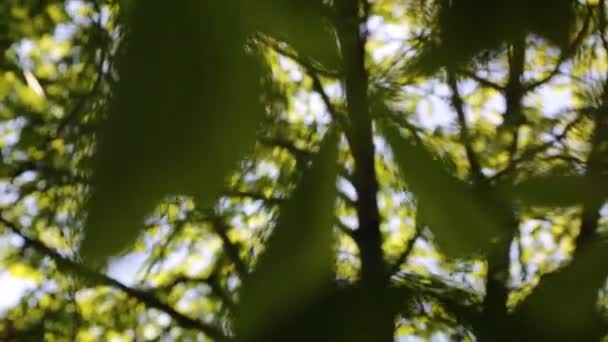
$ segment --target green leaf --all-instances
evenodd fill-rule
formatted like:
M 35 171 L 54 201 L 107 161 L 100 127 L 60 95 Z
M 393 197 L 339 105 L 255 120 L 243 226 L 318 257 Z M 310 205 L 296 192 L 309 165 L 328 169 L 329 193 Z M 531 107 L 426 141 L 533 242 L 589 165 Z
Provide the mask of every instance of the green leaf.
M 557 271 L 542 277 L 540 283 L 516 312 L 516 317 L 524 324 L 533 326 L 527 330 L 541 333 L 545 339 L 550 337 L 557 341 L 595 341 L 600 340 L 605 322 L 600 316 L 598 310 L 598 292 L 605 283 L 608 272 L 605 261 L 608 256 L 608 249 L 605 241 L 594 241 L 577 248 L 583 248 L 583 251 L 577 251 L 574 258 L 570 264 Z
M 529 1 L 520 0 L 522 3 L 519 10 L 527 17 L 530 31 L 546 39 L 554 45 L 564 49 L 571 43 L 573 32 L 576 25 L 576 6 L 577 2 L 572 0 L 536 0 L 535 6 L 531 6 Z
M 548 175 L 550 176 L 530 177 L 514 185 L 497 184 L 497 191 L 509 198 L 524 205 L 545 206 L 549 207 L 572 206 L 583 204 L 588 199 L 597 197 L 604 198 L 608 196 L 608 185 L 604 179 L 597 179 L 592 182 L 590 178 L 581 175 L 565 176 L 560 176 Z
M 404 308 L 409 292 L 394 288 L 373 288 L 350 285 L 346 286 L 335 286 L 323 292 L 305 306 L 294 308 L 281 317 L 275 317 L 275 325 L 263 335 L 257 337 L 254 341 L 289 341 L 298 342 L 321 341 L 367 342 L 372 341 L 392 341 L 394 334 L 394 322 L 397 311 Z
M 502 230 L 495 217 L 499 204 L 493 202 L 489 196 L 447 173 L 440 161 L 436 160 L 426 148 L 412 143 L 402 137 L 397 129 L 389 126 L 383 128 L 383 133 L 392 149 L 401 174 L 408 187 L 416 196 L 418 202 L 421 219 L 431 228 L 440 246 L 444 248 L 449 255 L 456 256 L 468 256 L 477 252 L 485 252 L 492 238 L 499 236 Z
M 337 42 L 335 35 L 325 19 L 328 11 L 322 0 L 265 0 L 248 2 L 248 12 L 253 13 L 247 18 L 255 28 L 280 40 L 288 43 L 301 55 L 307 58 L 311 58 L 329 69 L 337 68 L 339 61 Z
M 253 273 L 247 278 L 241 293 L 241 299 L 236 318 L 235 329 L 240 340 L 245 341 L 259 340 L 260 337 L 271 333 L 285 316 L 298 311 L 323 295 L 333 281 L 333 250 L 332 231 L 336 193 L 335 185 L 337 170 L 337 139 L 331 132 L 310 168 L 304 172 L 302 178 L 292 196 L 281 208 L 277 224 L 268 242 L 267 249 L 260 259 Z
M 130 14 L 130 28 L 126 54 L 119 64 L 120 80 L 111 103 L 109 117 L 99 132 L 85 237 L 82 246 L 83 257 L 92 261 L 101 261 L 133 241 L 141 229 L 144 218 L 166 194 L 195 194 L 204 205 L 210 205 L 224 187 L 224 178 L 248 149 L 254 146 L 257 126 L 263 113 L 259 100 L 260 79 L 256 61 L 246 54 L 244 46 L 247 33 L 240 21 L 238 4 L 231 2 L 211 2 L 190 0 L 170 5 L 160 0 L 138 1 Z
M 430 75 L 445 66 L 456 68 L 466 65 L 485 55 L 491 54 L 503 49 L 505 43 L 510 44 L 530 34 L 542 37 L 552 44 L 565 50 L 571 43 L 572 37 L 576 22 L 575 0 L 515 0 L 490 3 L 484 0 L 452 0 L 439 2 L 435 22 L 437 26 L 434 34 L 425 44 L 410 64 L 410 71 Z

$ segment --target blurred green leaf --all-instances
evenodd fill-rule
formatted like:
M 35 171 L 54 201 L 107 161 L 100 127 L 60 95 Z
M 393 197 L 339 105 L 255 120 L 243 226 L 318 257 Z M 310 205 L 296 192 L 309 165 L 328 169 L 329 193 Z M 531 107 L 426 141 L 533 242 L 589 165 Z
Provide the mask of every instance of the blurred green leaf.
M 571 41 L 576 22 L 576 7 L 577 2 L 572 0 L 543 0 L 529 1 L 520 0 L 521 4 L 519 10 L 527 19 L 529 26 L 529 31 L 538 35 L 544 38 L 554 45 L 563 49 L 567 48 Z
M 448 254 L 455 256 L 466 256 L 478 252 L 485 252 L 492 238 L 499 236 L 501 231 L 500 227 L 495 221 L 494 210 L 490 210 L 494 205 L 475 191 L 471 186 L 447 173 L 442 163 L 434 158 L 423 146 L 414 144 L 403 138 L 397 129 L 387 126 L 382 129 L 384 134 L 391 147 L 402 176 L 408 187 L 417 197 L 420 215 L 424 223 L 430 227 L 440 245 L 445 249 Z
M 339 61 L 337 41 L 334 33 L 326 18 L 330 10 L 322 0 L 281 0 L 277 1 L 263 0 L 264 1 L 247 2 L 249 7 L 247 11 L 252 14 L 247 18 L 255 28 L 278 39 L 289 43 L 298 53 L 307 58 L 311 58 L 329 69 L 337 69 Z
M 111 104 L 109 117 L 99 133 L 91 196 L 88 205 L 88 217 L 82 253 L 86 259 L 100 261 L 124 247 L 137 236 L 145 216 L 163 196 L 172 193 L 196 194 L 204 205 L 209 205 L 224 187 L 224 176 L 254 143 L 257 125 L 263 113 L 259 100 L 259 75 L 255 61 L 246 55 L 244 45 L 247 33 L 240 23 L 238 4 L 231 2 L 203 2 L 191 0 L 168 6 L 164 1 L 139 1 L 130 16 L 131 27 L 126 56 L 120 62 L 120 81 Z
M 595 341 L 600 340 L 605 322 L 601 319 L 598 309 L 598 292 L 605 282 L 608 271 L 605 261 L 608 256 L 608 249 L 605 241 L 593 241 L 584 246 L 582 251 L 575 253 L 574 259 L 571 263 L 559 270 L 542 277 L 539 284 L 516 312 L 516 318 L 520 319 L 522 324 L 533 327 L 533 329 L 526 329 L 527 333 L 540 332 L 543 337 L 551 336 L 556 341 Z
M 337 171 L 337 139 L 331 132 L 309 169 L 305 171 L 299 184 L 291 198 L 282 206 L 277 224 L 268 242 L 267 249 L 260 259 L 253 273 L 247 278 L 241 294 L 241 299 L 235 322 L 235 329 L 240 340 L 247 341 L 262 340 L 260 336 L 265 336 L 278 328 L 278 322 L 321 297 L 333 282 L 333 251 L 332 228 L 334 217 L 334 203 L 336 196 L 335 184 Z
M 573 206 L 582 204 L 585 200 L 591 197 L 601 196 L 605 197 L 608 193 L 606 181 L 599 179 L 592 182 L 586 176 L 545 176 L 528 178 L 512 186 L 506 185 L 497 185 L 497 191 L 507 197 L 526 205 L 543 206 L 551 207 L 556 206 Z
M 576 22 L 575 0 L 518 0 L 490 2 L 483 0 L 453 0 L 449 1 L 441 1 L 437 9 L 435 21 L 437 26 L 435 35 L 430 38 L 410 65 L 413 71 L 428 75 L 435 73 L 438 69 L 445 66 L 458 68 L 471 62 L 484 54 L 502 49 L 505 43 L 509 44 L 519 40 L 529 34 L 533 34 L 542 37 L 555 46 L 565 49 L 571 44 L 572 37 Z
M 254 341 L 291 341 L 298 342 L 321 341 L 350 342 L 388 341 L 393 340 L 394 330 L 394 321 L 397 310 L 405 307 L 405 298 L 407 298 L 407 292 L 396 288 L 386 288 L 382 289 L 348 285 L 327 287 L 305 305 L 293 307 L 283 315 L 273 318 L 275 323 L 273 327 L 257 337 Z

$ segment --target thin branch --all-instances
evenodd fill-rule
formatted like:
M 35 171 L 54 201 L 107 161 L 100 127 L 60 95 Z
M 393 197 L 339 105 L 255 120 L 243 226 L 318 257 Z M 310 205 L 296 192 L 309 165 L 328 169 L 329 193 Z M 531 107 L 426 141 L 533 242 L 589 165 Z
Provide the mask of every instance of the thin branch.
M 356 207 L 356 201 L 350 198 L 347 194 L 340 190 L 338 192 L 338 197 L 350 206 L 355 207 Z
M 410 239 L 406 245 L 404 249 L 400 255 L 392 265 L 389 271 L 389 276 L 393 276 L 400 271 L 401 266 L 409 257 L 412 253 L 416 242 L 420 237 L 422 233 L 422 228 L 421 230 L 417 223 L 416 228 L 414 235 Z
M 239 254 L 239 250 L 238 246 L 231 241 L 227 234 L 227 232 L 230 227 L 224 222 L 222 218 L 213 216 L 215 217 L 210 217 L 212 227 L 216 233 L 221 238 L 225 252 L 228 257 L 233 263 L 237 272 L 242 279 L 246 278 L 249 272 L 247 266 L 241 258 Z
M 359 243 L 359 235 L 357 230 L 354 230 L 349 227 L 342 222 L 339 218 L 336 218 L 335 222 L 336 226 L 339 230 L 347 235 L 353 239 L 358 246 Z
M 462 309 L 472 310 L 474 309 L 464 304 L 473 304 L 479 301 L 479 294 L 467 289 L 463 288 L 457 284 L 433 275 L 422 275 L 414 273 L 404 272 L 400 272 L 392 277 L 395 288 L 405 288 L 409 290 L 409 296 L 413 293 L 421 295 L 429 296 L 444 303 L 451 303 L 450 308 L 460 307 Z
M 589 9 L 582 28 L 572 42 L 566 49 L 562 51 L 554 69 L 546 76 L 539 80 L 523 85 L 525 91 L 531 91 L 544 84 L 550 81 L 554 77 L 560 73 L 560 69 L 563 64 L 576 50 L 582 43 L 586 33 L 588 31 L 592 16 L 592 11 Z
M 329 73 L 325 70 L 314 66 L 312 61 L 309 60 L 300 56 L 296 53 L 289 50 L 277 43 L 267 38 L 262 37 L 261 40 L 268 46 L 276 52 L 291 59 L 302 67 L 306 73 L 312 80 L 313 90 L 318 93 L 326 107 L 327 110 L 332 119 L 339 124 L 344 132 L 348 135 L 348 120 L 336 109 L 327 93 L 325 91 L 319 75 L 333 78 L 341 76 L 339 73 Z
M 247 198 L 262 201 L 266 204 L 273 205 L 278 205 L 285 199 L 278 197 L 274 197 L 265 195 L 261 193 L 251 191 L 233 190 L 226 190 L 222 195 L 226 197 L 235 198 Z
M 481 77 L 472 71 L 468 70 L 464 70 L 459 72 L 463 73 L 462 74 L 474 80 L 480 84 L 480 85 L 497 90 L 497 91 L 502 92 L 505 90 L 505 87 L 497 83 L 491 81 L 487 79 Z
M 563 131 L 552 140 L 525 151 L 517 158 L 511 159 L 509 163 L 506 167 L 495 174 L 489 180 L 496 180 L 504 176 L 515 169 L 519 164 L 528 160 L 529 160 L 538 154 L 548 149 L 565 138 L 572 128 L 573 128 L 582 120 L 583 116 L 580 115 L 566 125 Z M 587 109 L 581 109 L 582 112 Z
M 214 294 L 221 299 L 224 304 L 228 307 L 232 307 L 235 305 L 234 301 L 226 291 L 224 291 L 218 283 L 218 277 L 216 273 L 211 274 L 211 275 L 203 277 L 194 277 L 188 276 L 183 274 L 176 277 L 169 282 L 153 289 L 155 291 L 169 291 L 175 287 L 182 284 L 195 283 L 205 284 L 209 286 Z
M 167 283 L 154 288 L 155 291 L 166 291 L 170 290 L 176 286 L 187 283 L 211 283 L 211 276 L 207 277 L 192 277 L 185 275 L 179 275 Z
M 104 274 L 95 271 L 82 264 L 63 256 L 53 249 L 36 239 L 30 237 L 25 234 L 15 225 L 0 215 L 0 223 L 22 238 L 26 246 L 48 257 L 54 261 L 59 269 L 87 280 L 97 285 L 108 286 L 119 290 L 143 304 L 147 307 L 157 309 L 167 314 L 180 326 L 186 329 L 192 329 L 201 331 L 210 337 L 218 341 L 226 341 L 230 340 L 221 330 L 212 325 L 196 319 L 187 316 L 179 312 L 167 303 L 154 296 L 151 293 L 130 287 Z
M 292 154 L 299 162 L 304 160 L 308 160 L 314 153 L 311 151 L 297 147 L 290 141 L 286 139 L 275 137 L 262 136 L 257 138 L 260 143 L 268 146 L 279 147 L 286 150 Z
M 307 59 L 301 56 L 296 52 L 288 48 L 286 43 L 282 42 L 278 42 L 268 37 L 258 34 L 258 40 L 276 52 L 282 55 L 291 59 L 308 70 L 320 75 L 327 77 L 333 78 L 340 77 L 340 73 L 325 69 L 319 66 L 314 65 L 314 62 Z
M 320 79 L 320 75 L 334 77 L 339 76 L 339 74 L 333 75 L 327 75 L 327 73 L 320 69 L 313 66 L 312 62 L 301 57 L 294 52 L 292 52 L 280 46 L 280 44 L 267 40 L 265 43 L 278 53 L 291 59 L 302 67 L 313 82 L 313 90 L 318 93 L 325 105 L 328 112 L 334 121 L 338 122 L 346 132 L 347 123 L 344 117 L 340 116 L 340 114 L 336 109 L 324 88 Z
M 448 70 L 448 83 L 452 91 L 451 102 L 456 112 L 460 128 L 460 139 L 465 148 L 466 155 L 471 169 L 472 176 L 475 181 L 481 181 L 484 177 L 481 171 L 481 167 L 477 156 L 472 147 L 472 141 L 465 115 L 463 101 L 458 89 L 457 82 L 454 73 Z
M 182 231 L 184 226 L 184 221 L 177 223 L 176 227 L 172 230 L 169 236 L 161 241 L 153 247 L 153 251 L 151 257 L 147 263 L 146 261 L 145 269 L 141 278 L 142 283 L 146 281 L 152 272 L 155 266 L 162 262 L 166 256 L 170 245 L 175 239 Z
M 348 134 L 348 123 L 345 117 L 342 116 L 336 109 L 328 95 L 325 91 L 320 79 L 316 72 L 308 68 L 308 74 L 311 78 L 313 82 L 313 89 L 318 93 L 325 105 L 328 112 L 334 121 L 338 123 L 342 128 L 344 132 Z
M 427 132 L 423 129 L 407 121 L 407 119 L 402 116 L 398 115 L 393 115 L 389 113 L 383 117 L 391 121 L 395 125 L 408 131 L 416 142 L 422 144 L 423 140 L 422 141 L 421 135 L 425 135 Z
M 518 261 L 520 265 L 521 269 L 521 279 L 522 283 L 526 282 L 528 277 L 527 264 L 525 260 L 524 253 L 524 249 L 525 247 L 523 242 L 522 237 L 521 231 L 517 231 L 517 235 Z

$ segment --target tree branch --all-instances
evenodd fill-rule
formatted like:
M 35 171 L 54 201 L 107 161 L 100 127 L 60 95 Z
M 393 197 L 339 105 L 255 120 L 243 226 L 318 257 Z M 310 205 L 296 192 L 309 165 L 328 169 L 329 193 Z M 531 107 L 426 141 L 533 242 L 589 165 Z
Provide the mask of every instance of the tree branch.
M 480 85 L 497 90 L 497 91 L 502 92 L 505 90 L 505 87 L 501 85 L 484 78 L 479 76 L 472 71 L 468 70 L 464 70 L 463 69 L 462 74 L 472 79 L 480 84 Z
M 514 170 L 521 163 L 531 159 L 538 154 L 552 147 L 555 143 L 559 142 L 565 138 L 572 128 L 573 128 L 579 123 L 580 123 L 583 117 L 582 115 L 578 115 L 575 119 L 568 123 L 560 134 L 556 135 L 554 139 L 537 146 L 529 149 L 522 152 L 519 157 L 511 159 L 507 166 L 503 169 L 499 171 L 489 179 L 493 181 L 499 179 Z M 589 110 L 584 108 L 579 110 L 581 111 Z
M 320 67 L 314 65 L 313 62 L 299 55 L 299 54 L 286 46 L 289 46 L 285 43 L 280 43 L 266 36 L 258 35 L 258 39 L 265 45 L 281 55 L 282 55 L 291 59 L 309 71 L 313 72 L 316 74 L 328 77 L 335 78 L 340 76 L 340 72 L 335 72 L 331 70 L 327 70 Z
M 248 268 L 241 258 L 239 254 L 239 250 L 238 246 L 233 243 L 229 238 L 227 234 L 229 227 L 220 217 L 213 216 L 209 218 L 212 226 L 217 235 L 221 238 L 225 252 L 228 257 L 233 263 L 237 272 L 241 279 L 245 279 L 248 274 Z
M 292 154 L 298 163 L 301 163 L 305 161 L 310 159 L 313 154 L 311 151 L 297 147 L 290 141 L 286 139 L 266 136 L 258 137 L 258 141 L 262 144 L 269 146 L 275 147 L 279 147 L 287 151 Z
M 407 243 L 404 249 L 400 255 L 392 265 L 389 271 L 389 276 L 393 276 L 400 271 L 401 266 L 409 257 L 412 253 L 416 242 L 421 235 L 422 231 L 417 223 L 414 234 Z
M 378 185 L 375 168 L 375 151 L 372 132 L 372 120 L 369 112 L 368 81 L 364 58 L 365 54 L 364 50 L 365 42 L 361 35 L 358 1 L 348 0 L 340 0 L 335 3 L 338 16 L 337 28 L 339 44 L 342 56 L 349 56 L 343 59 L 347 105 L 351 134 L 347 136 L 355 163 L 354 178 L 354 185 L 357 192 L 357 213 L 361 240 L 359 246 L 362 265 L 362 282 L 370 284 L 385 283 L 386 271 L 381 244 L 382 240 L 379 227 L 380 217 L 377 200 Z
M 339 123 L 345 133 L 348 134 L 348 122 L 336 109 L 327 93 L 325 91 L 319 76 L 320 75 L 337 78 L 341 74 L 329 74 L 325 71 L 314 66 L 312 62 L 285 48 L 269 39 L 263 39 L 266 45 L 273 49 L 276 52 L 291 59 L 305 69 L 305 71 L 312 80 L 313 90 L 318 93 L 325 105 L 328 112 L 334 121 Z
M 336 110 L 331 100 L 325 91 L 318 75 L 312 70 L 308 68 L 308 73 L 311 78 L 313 82 L 313 88 L 320 96 L 324 103 L 326 107 L 328 112 L 334 121 L 339 124 L 346 135 L 350 134 L 348 125 L 348 121 Z
M 177 311 L 173 307 L 146 291 L 136 289 L 129 287 L 115 279 L 91 269 L 82 264 L 63 256 L 37 239 L 31 238 L 25 234 L 15 225 L 0 215 L 0 223 L 23 239 L 26 246 L 52 259 L 60 270 L 70 273 L 89 281 L 96 285 L 108 286 L 119 290 L 143 304 L 147 307 L 157 309 L 167 314 L 180 326 L 186 329 L 191 329 L 198 330 L 218 341 L 228 341 L 230 340 L 221 330 L 214 326 L 209 324 L 189 317 Z
M 514 212 L 509 208 L 505 208 L 504 215 L 501 219 L 500 225 L 504 228 L 504 235 L 499 238 L 487 256 L 487 262 L 488 266 L 486 280 L 486 292 L 483 302 L 481 319 L 474 322 L 474 326 L 480 341 L 492 341 L 497 333 L 508 333 L 507 306 L 509 291 L 507 285 L 510 262 L 510 246 L 517 223 Z M 526 38 L 523 34 L 512 44 L 509 59 L 509 80 L 504 92 L 506 105 L 503 126 L 512 131 L 513 141 L 509 149 L 511 159 L 513 159 L 518 146 L 518 135 L 519 127 L 525 120 L 522 110 L 522 99 L 525 93 L 521 83 L 525 67 Z M 500 322 L 499 325 L 487 323 L 491 321 Z
M 226 197 L 235 198 L 248 198 L 254 200 L 258 200 L 270 205 L 276 205 L 280 204 L 283 200 L 283 198 L 277 197 L 267 196 L 261 193 L 251 191 L 233 190 L 227 190 L 221 194 Z
M 463 101 L 458 89 L 456 78 L 452 71 L 448 70 L 448 84 L 452 91 L 451 102 L 456 112 L 460 128 L 460 139 L 465 148 L 466 155 L 468 160 L 473 178 L 477 182 L 482 181 L 484 177 L 481 171 L 481 167 L 478 159 L 472 147 L 472 141 L 465 115 Z
M 592 16 L 592 11 L 589 9 L 582 28 L 577 35 L 570 45 L 561 53 L 559 59 L 556 64 L 554 68 L 548 75 L 541 79 L 527 84 L 523 85 L 524 91 L 531 91 L 544 84 L 550 81 L 554 77 L 560 73 L 560 69 L 563 64 L 571 55 L 575 53 L 576 49 L 580 46 L 589 28 Z

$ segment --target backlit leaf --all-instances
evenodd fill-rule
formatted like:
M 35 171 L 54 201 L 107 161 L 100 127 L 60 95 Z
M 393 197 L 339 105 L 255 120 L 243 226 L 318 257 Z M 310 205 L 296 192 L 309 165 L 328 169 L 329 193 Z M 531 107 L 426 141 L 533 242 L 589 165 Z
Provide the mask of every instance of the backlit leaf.
M 336 38 L 326 20 L 328 9 L 321 0 L 282 0 L 276 1 L 264 0 L 248 2 L 248 9 L 252 14 L 248 19 L 254 27 L 280 40 L 287 42 L 295 48 L 297 52 L 322 64 L 326 67 L 332 69 L 336 68 L 338 64 L 338 51 Z
M 402 176 L 408 187 L 415 195 L 418 201 L 420 215 L 423 223 L 429 225 L 440 245 L 448 253 L 455 256 L 464 256 L 472 253 L 485 251 L 492 238 L 500 235 L 501 229 L 493 216 L 497 204 L 482 199 L 482 194 L 476 191 L 468 184 L 454 177 L 446 172 L 442 163 L 434 158 L 423 146 L 414 144 L 403 138 L 395 128 L 387 126 L 382 130 L 391 147 Z
M 309 170 L 305 171 L 299 184 L 291 198 L 282 206 L 277 224 L 268 242 L 268 247 L 260 259 L 253 273 L 247 279 L 241 294 L 241 301 L 235 324 L 238 337 L 243 341 L 253 341 L 269 334 L 277 328 L 276 324 L 291 313 L 296 312 L 325 294 L 333 279 L 333 250 L 332 231 L 335 195 L 337 144 L 337 139 L 333 135 L 327 138 Z
M 543 176 L 528 178 L 512 186 L 502 185 L 498 185 L 498 191 L 510 198 L 523 204 L 539 206 L 569 206 L 580 205 L 587 199 L 592 197 L 601 196 L 606 197 L 608 193 L 606 182 L 601 179 L 596 180 L 592 182 L 584 176 Z
M 604 323 L 597 310 L 598 292 L 604 284 L 608 270 L 605 264 L 606 257 L 608 257 L 608 249 L 605 241 L 594 241 L 582 247 L 582 251 L 575 253 L 575 258 L 570 264 L 555 272 L 542 277 L 540 283 L 517 311 L 517 316 L 525 325 L 535 327 L 526 331 L 531 332 L 538 331 L 543 333 L 545 337 L 551 336 L 557 341 L 570 341 L 583 340 L 588 341 L 599 340 L 603 330 Z
M 121 79 L 112 102 L 108 120 L 100 131 L 85 237 L 82 248 L 83 255 L 90 260 L 101 260 L 124 247 L 137 236 L 145 216 L 164 195 L 182 193 L 197 195 L 204 205 L 210 205 L 224 186 L 224 178 L 246 151 L 253 146 L 257 125 L 263 112 L 258 99 L 259 77 L 255 61 L 246 55 L 244 46 L 247 33 L 240 24 L 238 8 L 235 3 L 186 1 L 168 6 L 163 0 L 139 1 L 131 14 L 131 28 L 126 55 L 120 64 Z

